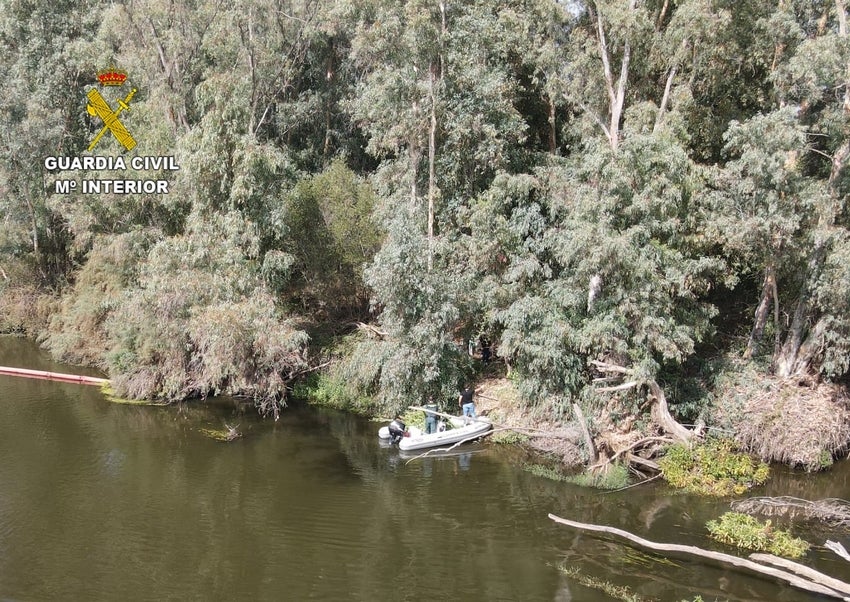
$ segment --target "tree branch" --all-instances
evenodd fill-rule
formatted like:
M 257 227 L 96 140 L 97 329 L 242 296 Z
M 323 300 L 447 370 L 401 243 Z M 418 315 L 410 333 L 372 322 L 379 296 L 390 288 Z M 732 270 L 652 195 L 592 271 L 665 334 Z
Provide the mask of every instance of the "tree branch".
M 605 387 L 594 389 L 598 392 L 613 392 L 630 389 L 635 387 L 641 384 L 637 381 L 629 381 L 616 386 Z

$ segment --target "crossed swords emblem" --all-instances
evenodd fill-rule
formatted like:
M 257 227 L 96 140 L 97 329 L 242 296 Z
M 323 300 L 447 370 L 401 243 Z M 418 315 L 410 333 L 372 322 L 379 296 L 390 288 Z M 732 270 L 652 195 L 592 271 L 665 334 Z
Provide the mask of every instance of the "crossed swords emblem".
M 87 110 L 90 115 L 100 117 L 104 124 L 103 128 L 99 132 L 91 142 L 88 148 L 90 153 L 106 132 L 110 131 L 118 142 L 122 144 L 128 152 L 138 144 L 118 118 L 121 112 L 129 109 L 129 103 L 137 90 L 133 88 L 124 99 L 118 99 L 118 108 L 113 111 L 108 103 L 96 89 L 90 90 L 87 94 L 88 101 Z

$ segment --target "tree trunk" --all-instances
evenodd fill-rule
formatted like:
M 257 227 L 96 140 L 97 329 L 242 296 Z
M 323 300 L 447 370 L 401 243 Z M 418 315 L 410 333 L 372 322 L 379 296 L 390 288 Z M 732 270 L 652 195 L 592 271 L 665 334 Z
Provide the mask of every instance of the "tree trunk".
M 809 364 L 815 347 L 813 343 L 806 346 L 809 357 L 804 357 L 799 353 L 813 320 L 810 298 L 811 293 L 810 284 L 816 277 L 819 268 L 823 262 L 826 251 L 826 241 L 820 240 L 816 244 L 809 259 L 803 284 L 796 305 L 790 328 L 779 353 L 774 359 L 774 363 L 776 374 L 781 377 L 787 377 L 802 374 Z
M 673 82 L 678 68 L 674 65 L 668 74 L 663 95 L 654 126 L 653 132 L 657 131 L 663 123 L 672 87 Z
M 556 116 L 554 98 L 550 96 L 548 98 L 548 106 L 549 112 L 548 116 L 549 132 L 549 152 L 553 154 L 557 154 L 556 124 Z
M 434 219 L 435 207 L 436 183 L 435 169 L 437 120 L 436 117 L 436 103 L 434 87 L 434 65 L 431 65 L 429 69 L 430 124 L 429 133 L 429 169 L 428 194 L 428 270 L 432 270 L 433 258 Z
M 664 431 L 672 436 L 676 439 L 683 442 L 689 442 L 694 436 L 694 432 L 686 428 L 676 421 L 670 413 L 665 394 L 656 381 L 652 380 L 648 384 L 653 401 L 652 405 L 651 414 L 654 421 L 661 426 Z
M 777 302 L 774 296 L 774 290 L 776 285 L 775 278 L 775 268 L 771 261 L 766 267 L 764 280 L 760 303 L 755 313 L 755 321 L 743 357 L 748 360 L 754 355 L 762 338 L 764 329 L 766 325 L 772 298 L 776 304 Z M 778 332 L 779 325 L 776 322 L 775 326 Z
M 790 328 L 779 355 L 774 362 L 777 376 L 788 377 L 795 373 L 796 369 L 798 353 L 802 344 L 808 319 L 809 308 L 808 291 L 806 286 L 798 299 Z
M 619 76 L 615 87 L 610 60 L 610 55 L 602 20 L 602 15 L 597 6 L 595 14 L 600 57 L 603 64 L 603 73 L 606 84 L 606 89 L 609 100 L 609 124 L 606 131 L 611 149 L 616 151 L 619 143 L 619 127 L 624 107 L 626 86 L 627 83 L 631 49 L 628 40 L 624 44 Z M 636 0 L 629 0 L 628 11 L 634 11 L 636 7 Z
M 547 517 L 558 523 L 581 530 L 594 532 L 611 534 L 625 539 L 640 547 L 658 552 L 670 552 L 695 556 L 738 567 L 763 575 L 783 581 L 799 589 L 844 600 L 850 599 L 846 595 L 846 588 L 850 588 L 850 584 L 844 583 L 822 574 L 813 571 L 805 578 L 787 571 L 772 567 L 763 565 L 753 561 L 723 553 L 706 550 L 693 546 L 677 544 L 663 544 L 644 539 L 626 531 L 612 527 L 600 525 L 582 523 L 561 518 L 550 513 Z M 837 583 L 841 584 L 841 591 L 824 583 L 826 582 Z

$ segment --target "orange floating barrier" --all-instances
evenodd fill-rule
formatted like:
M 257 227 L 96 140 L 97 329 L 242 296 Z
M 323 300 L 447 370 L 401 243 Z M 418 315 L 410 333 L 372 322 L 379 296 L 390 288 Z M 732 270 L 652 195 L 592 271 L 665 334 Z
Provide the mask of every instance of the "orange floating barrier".
M 6 367 L 0 366 L 0 375 L 16 376 L 20 377 L 55 381 L 68 383 L 92 385 L 101 385 L 109 382 L 108 379 L 80 375 L 76 375 L 45 371 L 11 367 Z

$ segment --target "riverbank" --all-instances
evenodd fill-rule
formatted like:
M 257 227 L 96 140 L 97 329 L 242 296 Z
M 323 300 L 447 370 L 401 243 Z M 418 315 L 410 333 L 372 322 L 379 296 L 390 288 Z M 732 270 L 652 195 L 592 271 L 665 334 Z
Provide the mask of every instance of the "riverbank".
M 731 354 L 703 362 L 703 371 L 690 377 L 690 382 L 660 383 L 668 392 L 672 415 L 682 422 L 700 423 L 705 431 L 733 438 L 740 448 L 767 462 L 778 462 L 811 472 L 826 469 L 836 460 L 844 457 L 850 445 L 850 396 L 846 384 L 826 383 L 809 378 L 780 379 L 766 374 L 765 367 Z M 620 457 L 640 440 L 664 434 L 642 404 L 646 401 L 631 391 L 613 391 L 582 404 L 594 449 L 590 450 L 571 409 L 556 411 L 556 406 L 543 398 L 531 403 L 521 398 L 515 378 L 507 378 L 507 366 L 499 360 L 485 366 L 476 357 L 468 368 L 477 390 L 477 410 L 507 428 L 515 428 L 517 434 L 495 433 L 494 440 L 519 443 L 556 461 L 566 469 L 577 469 L 598 453 L 601 460 Z M 400 408 L 388 408 L 373 392 L 358 385 L 364 379 L 352 378 L 337 366 L 354 358 L 356 339 L 362 340 L 363 332 L 350 335 L 317 336 L 300 365 L 324 366 L 291 383 L 299 397 L 313 403 L 373 417 L 384 417 Z M 0 297 L 2 311 L 1 331 L 28 334 L 44 333 L 58 308 L 58 300 L 33 288 L 7 288 Z M 90 344 L 86 353 L 56 359 L 103 368 Z M 525 437 L 521 433 L 526 430 L 551 432 L 552 436 Z M 453 398 L 442 399 L 442 409 L 454 412 Z M 253 384 L 245 378 L 244 392 L 250 394 Z M 233 389 L 229 393 L 238 394 L 244 391 Z M 360 365 L 368 364 L 368 356 Z

